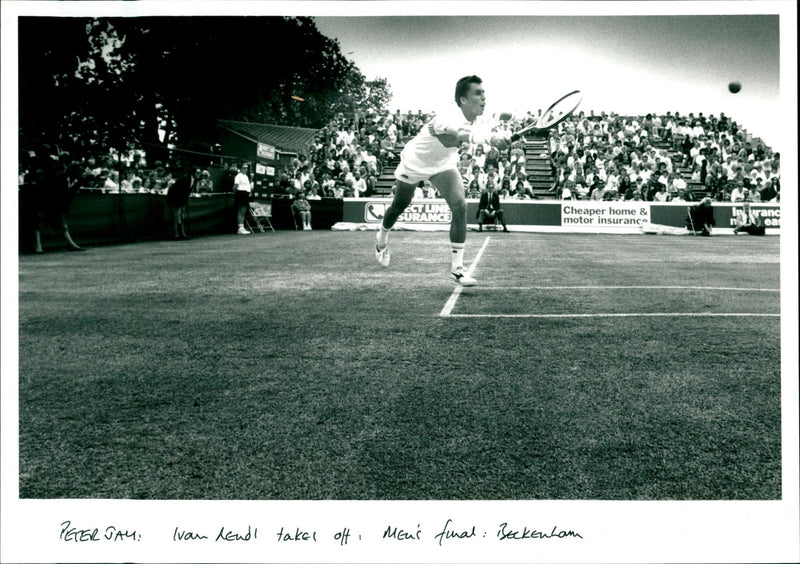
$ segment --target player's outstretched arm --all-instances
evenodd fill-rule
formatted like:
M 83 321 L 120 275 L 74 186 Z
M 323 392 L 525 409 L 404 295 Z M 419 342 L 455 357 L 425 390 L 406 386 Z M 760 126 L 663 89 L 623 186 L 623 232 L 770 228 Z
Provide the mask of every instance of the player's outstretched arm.
M 462 126 L 453 132 L 460 142 L 466 142 L 472 144 L 489 144 L 501 150 L 507 149 L 511 144 L 510 135 L 502 131 L 484 131 L 477 127 L 468 127 Z

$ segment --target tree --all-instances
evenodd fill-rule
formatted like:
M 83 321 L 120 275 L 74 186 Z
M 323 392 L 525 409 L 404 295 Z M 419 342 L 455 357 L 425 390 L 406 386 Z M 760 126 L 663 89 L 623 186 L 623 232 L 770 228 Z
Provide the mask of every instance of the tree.
M 371 81 L 365 83 L 365 91 L 359 105 L 362 110 L 370 113 L 383 114 L 388 113 L 389 105 L 392 98 L 392 92 L 387 80 L 379 77 Z
M 218 118 L 318 128 L 326 125 L 337 112 L 352 113 L 359 109 L 385 110 L 391 93 L 384 78 L 367 83 L 355 64 L 343 56 L 338 41 L 322 36 L 312 18 L 262 17 L 178 17 L 104 18 L 22 18 L 20 25 L 20 122 L 24 129 L 71 145 L 77 153 L 98 152 L 139 146 L 147 151 L 149 161 L 164 160 L 170 143 L 205 152 L 219 139 Z

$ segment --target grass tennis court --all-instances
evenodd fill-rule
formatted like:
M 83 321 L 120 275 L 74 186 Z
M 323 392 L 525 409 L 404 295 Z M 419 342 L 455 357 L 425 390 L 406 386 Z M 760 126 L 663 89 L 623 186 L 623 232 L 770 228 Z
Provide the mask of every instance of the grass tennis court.
M 383 270 L 373 258 L 373 232 L 313 232 L 283 232 L 92 248 L 89 252 L 20 256 L 20 496 L 24 498 L 259 499 L 773 499 L 781 498 L 779 238 L 493 233 L 470 233 L 465 257 L 482 286 L 456 290 L 446 277 L 449 258 L 446 233 L 397 232 L 392 235 L 392 266 Z

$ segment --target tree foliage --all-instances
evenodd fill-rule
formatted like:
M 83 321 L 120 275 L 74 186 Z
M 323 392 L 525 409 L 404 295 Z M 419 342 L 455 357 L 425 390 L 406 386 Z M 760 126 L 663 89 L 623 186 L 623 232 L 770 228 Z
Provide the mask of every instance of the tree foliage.
M 152 154 L 169 143 L 204 151 L 218 139 L 217 118 L 317 128 L 326 125 L 335 114 L 385 109 L 392 94 L 384 78 L 367 82 L 355 64 L 343 55 L 337 40 L 322 36 L 311 17 L 188 17 L 92 18 L 29 17 L 20 19 L 20 125 L 24 136 L 53 143 L 75 152 L 97 152 L 138 147 Z

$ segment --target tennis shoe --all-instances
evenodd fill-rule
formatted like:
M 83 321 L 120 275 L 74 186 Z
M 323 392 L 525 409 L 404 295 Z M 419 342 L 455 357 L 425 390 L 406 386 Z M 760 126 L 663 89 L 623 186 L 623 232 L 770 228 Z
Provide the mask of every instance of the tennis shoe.
M 247 230 L 243 227 L 242 227 L 238 229 L 237 234 L 242 235 L 247 235 L 251 233 L 251 232 Z
M 380 265 L 384 267 L 388 267 L 390 262 L 390 255 L 388 245 L 384 246 L 381 250 L 376 244 L 375 255 Z
M 474 286 L 477 284 L 477 280 L 468 275 L 466 271 L 462 265 L 451 272 L 451 277 L 455 283 L 465 287 Z

